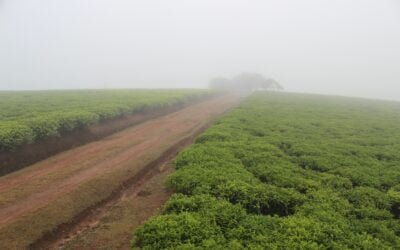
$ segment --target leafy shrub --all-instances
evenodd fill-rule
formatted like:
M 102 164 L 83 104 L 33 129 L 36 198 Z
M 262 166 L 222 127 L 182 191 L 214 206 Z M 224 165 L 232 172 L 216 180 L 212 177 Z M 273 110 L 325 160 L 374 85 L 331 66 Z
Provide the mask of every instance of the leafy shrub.
M 0 92 L 0 151 L 7 151 L 14 150 L 21 146 L 45 138 L 58 135 L 63 132 L 85 127 L 100 121 L 138 112 L 181 104 L 215 94 L 214 92 L 203 90 L 106 90 L 82 90 L 80 91 L 33 91 L 11 92 Z
M 206 239 L 215 239 L 217 242 L 222 236 L 218 229 L 209 219 L 193 213 L 181 213 L 179 214 L 173 214 L 163 215 L 155 218 L 146 223 L 146 225 L 137 231 L 136 234 L 135 244 L 139 247 L 144 247 L 144 249 L 172 249 L 177 246 L 187 244 L 199 245 Z
M 16 144 L 20 145 L 32 142 L 35 138 L 35 134 L 29 126 L 15 122 L 8 122 L 4 123 L 0 123 L 0 150 L 3 151 L 7 151 L 12 150 L 14 149 Z
M 165 206 L 162 215 L 144 224 L 135 234 L 137 238 L 132 245 L 152 249 L 333 249 L 400 249 L 400 158 L 398 153 L 400 149 L 400 107 L 398 103 L 368 101 L 360 99 L 277 93 L 255 93 L 243 102 L 241 106 L 228 113 L 197 139 L 195 144 L 182 152 L 176 160 L 177 171 L 170 176 L 167 182 L 168 187 L 177 192 Z M 194 218 L 204 224 L 204 228 L 193 233 L 183 218 Z M 180 233 L 171 235 L 171 241 L 164 239 L 171 231 Z M 192 224 L 196 231 L 198 224 Z

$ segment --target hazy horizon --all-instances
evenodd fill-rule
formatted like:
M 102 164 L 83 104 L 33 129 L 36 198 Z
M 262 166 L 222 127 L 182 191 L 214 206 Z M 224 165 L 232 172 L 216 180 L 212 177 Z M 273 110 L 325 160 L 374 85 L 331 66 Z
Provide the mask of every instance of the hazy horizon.
M 400 101 L 400 2 L 395 0 L 336 0 L 277 0 L 273 1 L 251 0 L 190 1 L 176 0 L 167 1 L 89 0 L 52 1 L 0 0 L 0 90 L 8 90 L 134 88 L 205 88 L 212 77 L 231 77 L 242 72 L 254 72 L 277 79 L 289 92 L 320 93 L 330 95 L 353 96 Z

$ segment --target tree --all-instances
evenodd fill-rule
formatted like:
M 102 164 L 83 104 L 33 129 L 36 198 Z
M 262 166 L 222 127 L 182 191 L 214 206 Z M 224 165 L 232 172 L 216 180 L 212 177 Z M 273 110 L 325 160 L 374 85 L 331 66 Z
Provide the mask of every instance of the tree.
M 266 79 L 263 75 L 255 73 L 243 73 L 231 79 L 221 77 L 211 80 L 210 84 L 210 88 L 217 89 L 232 90 L 241 91 L 245 91 L 264 90 L 269 89 L 280 90 L 284 88 L 274 79 Z

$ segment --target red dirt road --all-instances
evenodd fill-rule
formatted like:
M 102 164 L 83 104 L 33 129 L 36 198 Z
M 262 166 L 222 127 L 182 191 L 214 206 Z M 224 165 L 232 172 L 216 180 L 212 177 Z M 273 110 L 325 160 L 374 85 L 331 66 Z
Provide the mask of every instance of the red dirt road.
M 0 178 L 0 247 L 25 248 L 41 238 L 47 232 L 56 229 L 57 225 L 71 222 L 75 215 L 109 197 L 114 189 L 120 188 L 121 183 L 138 174 L 145 166 L 184 138 L 190 136 L 218 116 L 239 103 L 240 98 L 232 96 L 222 96 L 199 103 L 162 117 L 154 119 L 133 127 L 124 130 L 98 141 L 67 151 L 11 174 Z M 84 195 L 97 188 L 101 191 L 98 198 L 91 196 L 89 201 Z M 59 216 L 54 216 L 52 211 L 61 211 L 66 213 Z M 68 197 L 69 203 L 64 200 Z M 30 228 L 34 224 L 36 228 Z

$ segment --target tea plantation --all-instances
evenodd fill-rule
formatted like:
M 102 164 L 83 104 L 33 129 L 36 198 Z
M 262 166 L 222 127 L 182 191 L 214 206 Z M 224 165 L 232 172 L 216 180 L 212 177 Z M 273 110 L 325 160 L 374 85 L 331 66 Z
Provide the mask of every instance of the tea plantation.
M 122 90 L 68 90 L 46 91 L 0 91 L 0 151 L 8 151 L 13 150 L 22 145 L 34 142 L 37 140 L 58 135 L 64 131 L 70 131 L 77 128 L 85 127 L 103 120 L 114 118 L 119 116 L 183 103 L 213 94 L 213 92 L 206 90 L 192 90 L 188 89 L 172 90 L 135 90 L 124 89 Z
M 155 249 L 400 249 L 400 103 L 339 97 L 282 93 L 259 93 L 254 94 L 218 121 L 197 139 L 196 143 L 179 155 L 175 163 L 177 171 L 168 178 L 167 186 L 176 192 L 163 208 L 161 214 L 148 221 L 136 231 L 132 243 L 132 248 Z

